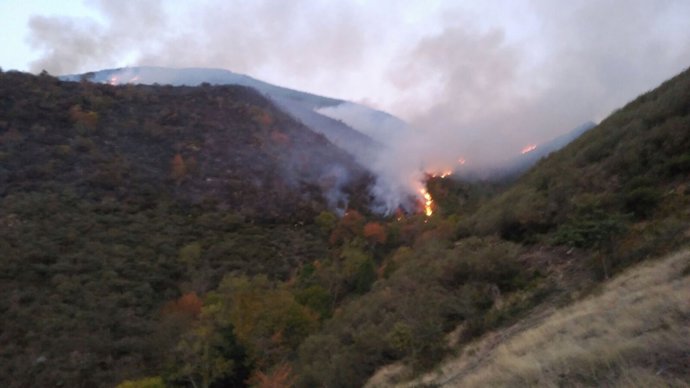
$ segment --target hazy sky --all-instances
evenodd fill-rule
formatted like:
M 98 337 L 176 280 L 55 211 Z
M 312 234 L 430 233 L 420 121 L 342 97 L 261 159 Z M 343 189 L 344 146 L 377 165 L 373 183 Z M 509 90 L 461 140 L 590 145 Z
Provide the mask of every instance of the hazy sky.
M 449 146 L 449 160 L 460 152 L 487 161 L 528 143 L 545 140 L 589 120 L 599 120 L 619 106 L 690 66 L 690 0 L 578 0 L 564 1 L 542 0 L 509 1 L 293 0 L 197 1 L 115 0 L 57 1 L 47 0 L 0 0 L 0 67 L 63 74 L 130 65 L 197 66 L 225 68 L 280 85 L 364 103 L 396 114 Z

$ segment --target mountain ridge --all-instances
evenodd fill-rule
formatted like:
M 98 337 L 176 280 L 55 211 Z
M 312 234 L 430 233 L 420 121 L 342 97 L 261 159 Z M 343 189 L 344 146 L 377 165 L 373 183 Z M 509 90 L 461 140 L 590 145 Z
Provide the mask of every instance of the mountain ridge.
M 341 121 L 332 119 L 318 112 L 320 108 L 334 107 L 344 104 L 346 101 L 274 85 L 243 74 L 235 73 L 224 69 L 202 68 L 172 68 L 143 66 L 112 69 L 108 69 L 80 74 L 64 75 L 60 79 L 72 81 L 86 80 L 101 83 L 120 83 L 167 84 L 181 86 L 197 86 L 205 83 L 222 85 L 227 84 L 234 84 L 251 87 L 266 95 L 294 117 L 308 125 L 314 131 L 322 134 L 357 158 L 360 163 L 370 160 L 379 146 L 362 128 L 355 128 Z M 401 127 L 405 125 L 403 121 L 387 113 L 360 105 L 360 114 L 373 117 L 369 120 L 385 120 Z

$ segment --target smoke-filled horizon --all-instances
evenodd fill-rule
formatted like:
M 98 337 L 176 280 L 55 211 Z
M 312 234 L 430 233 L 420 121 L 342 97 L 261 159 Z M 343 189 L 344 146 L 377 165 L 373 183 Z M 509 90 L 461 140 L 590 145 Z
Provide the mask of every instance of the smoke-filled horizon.
M 172 67 L 207 67 L 224 68 L 283 86 L 362 103 L 390 112 L 411 124 L 417 130 L 391 136 L 387 154 L 376 159 L 381 180 L 399 186 L 402 176 L 419 176 L 419 169 L 456 169 L 460 158 L 467 161 L 465 168 L 490 165 L 517 153 L 526 145 L 546 141 L 591 120 L 598 121 L 623 104 L 690 66 L 690 2 L 679 0 L 619 0 L 555 2 L 542 0 L 493 2 L 489 5 L 454 1 L 413 2 L 378 1 L 373 4 L 360 1 L 279 0 L 235 1 L 207 0 L 193 3 L 155 0 L 127 1 L 89 0 L 84 3 L 94 12 L 91 18 L 35 14 L 29 18 L 26 40 L 37 56 L 28 65 L 34 73 L 44 69 L 53 74 L 75 73 L 127 65 L 154 65 Z

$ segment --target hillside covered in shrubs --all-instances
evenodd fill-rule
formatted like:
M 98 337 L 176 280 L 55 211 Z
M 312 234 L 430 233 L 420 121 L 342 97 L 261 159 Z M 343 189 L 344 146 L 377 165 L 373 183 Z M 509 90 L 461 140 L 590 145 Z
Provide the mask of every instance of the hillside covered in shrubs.
M 685 72 L 627 105 L 562 150 L 542 160 L 515 183 L 466 182 L 429 176 L 426 186 L 436 202 L 433 216 L 400 213 L 383 218 L 368 211 L 368 185 L 374 180 L 345 153 L 290 118 L 250 88 L 221 86 L 180 87 L 119 85 L 62 82 L 47 75 L 0 73 L 0 295 L 0 381 L 11 387 L 34 386 L 210 387 L 243 386 L 360 387 L 380 368 L 392 363 L 407 365 L 409 377 L 422 373 L 484 334 L 513 324 L 539 308 L 572 304 L 589 289 L 632 264 L 683 247 L 690 231 L 690 72 Z

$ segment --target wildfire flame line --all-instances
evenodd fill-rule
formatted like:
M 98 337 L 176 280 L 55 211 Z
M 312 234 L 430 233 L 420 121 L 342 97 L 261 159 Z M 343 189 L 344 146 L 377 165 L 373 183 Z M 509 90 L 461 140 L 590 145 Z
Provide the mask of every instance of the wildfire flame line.
M 112 76 L 105 82 L 113 86 L 120 84 L 121 81 L 119 77 L 117 76 Z M 134 76 L 124 83 L 134 83 L 139 80 L 139 76 Z
M 529 144 L 531 145 L 528 145 L 521 150 L 521 154 L 525 154 L 534 151 L 537 147 L 537 146 L 533 144 Z
M 433 211 L 432 207 L 433 201 L 431 196 L 426 189 L 422 188 L 420 192 L 424 200 L 423 202 L 424 204 L 424 211 L 426 216 L 428 217 L 432 215 Z
M 429 172 L 425 173 L 430 177 L 435 178 L 439 177 L 443 179 L 448 177 L 453 174 L 451 170 L 445 170 L 445 171 L 437 173 L 435 172 L 431 173 Z

